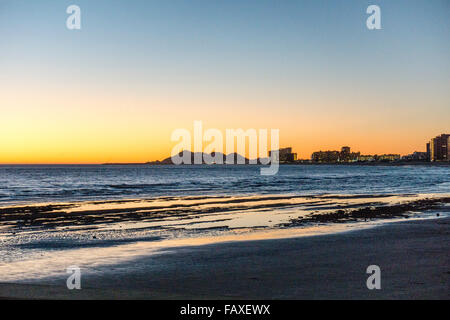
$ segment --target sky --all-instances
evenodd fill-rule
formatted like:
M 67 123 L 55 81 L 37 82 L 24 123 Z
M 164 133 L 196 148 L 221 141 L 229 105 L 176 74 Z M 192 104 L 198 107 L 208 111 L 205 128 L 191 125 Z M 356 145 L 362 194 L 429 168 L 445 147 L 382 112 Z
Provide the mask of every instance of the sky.
M 167 158 L 176 142 L 171 141 L 171 133 L 178 128 L 193 130 L 193 121 L 201 120 L 205 129 L 280 129 L 280 147 L 292 146 L 299 158 L 310 158 L 311 152 L 319 150 L 336 150 L 345 145 L 364 154 L 400 153 L 405 154 L 424 150 L 430 138 L 450 130 L 450 2 L 446 0 L 327 0 L 149 0 L 144 1 L 130 0 L 52 0 L 44 1 L 0 0 L 0 164 L 140 162 Z M 66 29 L 66 8 L 73 3 L 81 8 L 81 30 Z M 374 4 L 381 8 L 381 30 L 370 30 L 366 27 L 367 7 Z

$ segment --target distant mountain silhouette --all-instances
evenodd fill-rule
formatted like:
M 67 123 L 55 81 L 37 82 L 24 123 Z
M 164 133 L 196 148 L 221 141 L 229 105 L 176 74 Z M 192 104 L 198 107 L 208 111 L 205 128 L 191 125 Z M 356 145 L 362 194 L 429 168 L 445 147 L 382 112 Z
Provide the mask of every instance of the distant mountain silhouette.
M 194 153 L 190 151 L 184 151 L 190 159 L 190 163 L 194 165 L 194 160 L 196 156 L 202 158 L 202 164 L 212 164 L 204 161 L 205 157 L 203 156 L 209 156 L 213 158 L 212 161 L 216 160 L 216 162 L 211 163 L 214 164 L 250 164 L 250 160 L 247 158 L 237 153 L 231 153 L 227 155 L 220 153 L 212 152 L 211 154 L 200 152 Z M 146 164 L 162 164 L 173 165 L 172 158 L 173 157 L 169 157 L 161 161 L 155 161 L 149 162 Z M 265 165 L 270 158 L 256 158 L 256 164 L 262 164 L 261 159 Z M 178 156 L 183 157 L 183 152 L 180 152 Z

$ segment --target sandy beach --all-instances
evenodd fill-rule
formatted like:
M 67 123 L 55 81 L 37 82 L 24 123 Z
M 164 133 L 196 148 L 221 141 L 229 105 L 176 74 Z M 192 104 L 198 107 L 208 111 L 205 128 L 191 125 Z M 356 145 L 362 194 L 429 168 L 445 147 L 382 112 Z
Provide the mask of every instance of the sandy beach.
M 163 254 L 140 258 L 133 262 L 133 272 L 125 265 L 119 265 L 104 269 L 96 275 L 83 276 L 81 290 L 68 290 L 63 279 L 26 284 L 0 283 L 0 297 L 12 299 L 221 299 L 449 299 L 450 261 L 449 251 L 450 218 L 439 218 L 422 220 L 388 223 L 374 228 L 335 234 L 296 238 L 271 240 L 233 242 L 210 245 L 183 247 Z M 366 267 L 374 264 L 381 268 L 381 290 L 368 290 L 366 286 Z

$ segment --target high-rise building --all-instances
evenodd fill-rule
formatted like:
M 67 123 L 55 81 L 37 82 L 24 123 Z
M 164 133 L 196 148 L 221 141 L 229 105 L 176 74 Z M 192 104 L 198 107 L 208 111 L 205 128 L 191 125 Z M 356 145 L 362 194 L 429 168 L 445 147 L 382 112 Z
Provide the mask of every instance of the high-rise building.
M 340 152 L 338 151 L 317 151 L 319 152 L 314 152 L 311 157 L 311 160 L 314 162 L 323 162 L 327 163 L 334 162 L 338 162 L 339 160 Z
M 343 146 L 339 155 L 339 161 L 342 162 L 350 162 L 357 161 L 360 155 L 360 153 L 359 152 L 355 153 L 356 152 L 351 152 L 351 148 L 347 146 Z
M 341 149 L 341 154 L 350 154 L 350 152 L 351 148 L 347 146 L 343 146 Z
M 282 148 L 278 150 L 278 159 L 277 159 L 280 163 L 293 162 L 297 160 L 297 153 L 292 153 L 292 148 L 290 147 L 286 147 L 288 148 Z M 271 159 L 272 155 L 272 151 L 269 151 L 269 156 Z
M 450 134 L 442 134 L 430 140 L 430 161 L 450 161 Z
M 350 147 L 345 146 L 341 148 L 341 151 L 322 151 L 314 152 L 311 157 L 312 162 L 357 162 L 360 156 L 360 152 L 351 152 L 351 151 Z

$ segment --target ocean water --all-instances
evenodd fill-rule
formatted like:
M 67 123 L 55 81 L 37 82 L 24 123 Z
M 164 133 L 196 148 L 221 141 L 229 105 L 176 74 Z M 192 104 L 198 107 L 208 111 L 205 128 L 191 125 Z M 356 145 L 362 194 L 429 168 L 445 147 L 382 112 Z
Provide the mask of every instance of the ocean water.
M 363 194 L 418 193 L 450 193 L 450 167 L 438 166 L 388 166 L 302 165 L 282 165 L 277 176 L 260 176 L 260 166 L 241 166 L 237 165 L 217 166 L 160 166 L 126 165 L 117 166 L 107 165 L 58 165 L 56 166 L 0 166 L 0 206 L 23 203 L 62 202 L 93 200 L 123 199 L 168 196 L 211 195 L 242 195 L 287 194 L 311 195 L 320 194 Z

